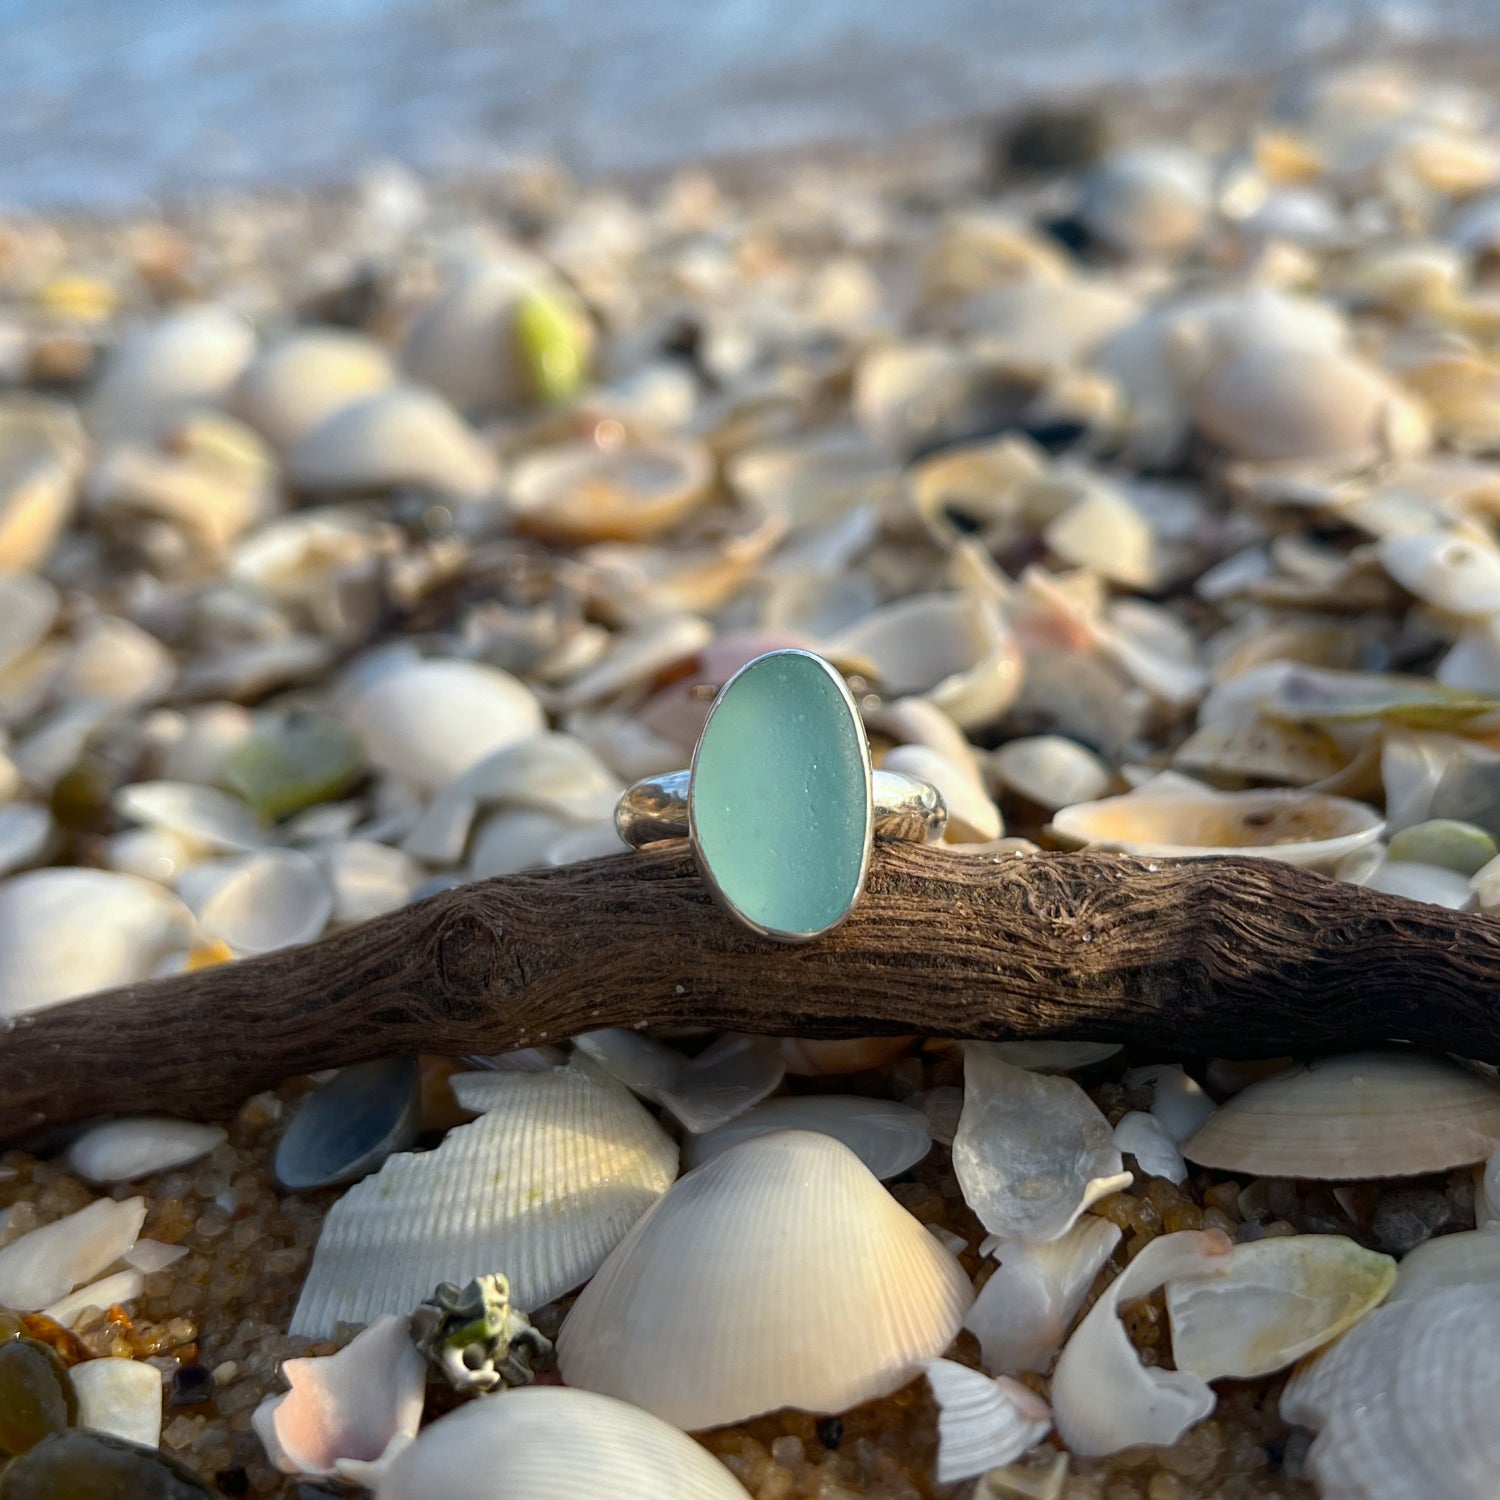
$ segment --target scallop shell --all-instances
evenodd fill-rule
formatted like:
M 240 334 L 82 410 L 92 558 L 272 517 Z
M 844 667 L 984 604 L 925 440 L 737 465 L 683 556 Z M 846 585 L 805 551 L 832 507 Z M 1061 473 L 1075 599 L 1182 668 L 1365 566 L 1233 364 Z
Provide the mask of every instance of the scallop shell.
M 687 1175 L 623 1240 L 576 1302 L 558 1337 L 559 1366 L 569 1385 L 627 1394 L 647 1410 L 690 1431 L 740 1420 L 786 1406 L 834 1413 L 897 1389 L 911 1377 L 914 1362 L 940 1354 L 953 1338 L 973 1297 L 967 1276 L 952 1255 L 889 1195 L 849 1149 L 828 1136 L 792 1130 L 747 1140 Z
M 690 1168 L 700 1166 L 741 1141 L 784 1130 L 810 1131 L 830 1135 L 850 1148 L 873 1174 L 883 1181 L 900 1175 L 926 1156 L 931 1146 L 931 1133 L 925 1118 L 915 1109 L 891 1101 L 846 1095 L 811 1095 L 768 1099 L 729 1122 L 704 1134 L 687 1136 L 683 1143 L 683 1166 Z
M 1183 1145 L 1184 1156 L 1200 1165 L 1261 1176 L 1354 1180 L 1419 1175 L 1485 1160 L 1500 1141 L 1500 1088 L 1471 1072 L 1436 1057 L 1414 1051 L 1352 1054 L 1317 1061 L 1256 1082 L 1228 1101 Z
M 1325 1500 L 1378 1500 L 1394 1494 L 1447 1500 L 1481 1500 L 1491 1494 L 1500 1457 L 1500 1433 L 1492 1417 L 1500 1394 L 1500 1302 L 1491 1286 L 1461 1286 L 1380 1308 L 1290 1378 L 1279 1403 L 1283 1419 L 1316 1431 L 1305 1465 Z
M 320 328 L 296 334 L 260 354 L 242 373 L 229 398 L 230 407 L 281 452 L 289 451 L 324 420 L 355 401 L 393 384 L 397 376 L 386 352 L 372 341 L 348 331 Z
M 1177 783 L 1159 786 L 1148 783 L 1127 794 L 1063 808 L 1052 817 L 1051 832 L 1075 846 L 1116 850 L 1147 857 L 1245 855 L 1279 859 L 1302 865 L 1331 865 L 1351 852 L 1378 840 L 1384 825 L 1380 817 L 1367 805 L 1347 799 L 1301 790 L 1224 792 Z
M 1370 1313 L 1389 1293 L 1398 1273 L 1395 1261 L 1337 1235 L 1305 1234 L 1263 1239 L 1236 1247 L 1225 1275 L 1167 1283 L 1166 1300 L 1172 1327 L 1172 1354 L 1175 1367 L 1209 1381 L 1223 1378 L 1252 1379 L 1274 1372 L 1330 1342 Z
M 946 1359 L 927 1360 L 924 1369 L 939 1409 L 936 1478 L 943 1486 L 976 1476 L 1017 1459 L 1051 1430 L 1052 1418 L 1047 1403 L 1022 1383 L 1006 1377 L 996 1379 Z
M 474 1401 L 430 1424 L 412 1445 L 399 1453 L 377 1483 L 376 1500 L 598 1500 L 748 1500 L 747 1493 L 726 1467 L 685 1434 L 628 1403 L 586 1391 L 553 1386 L 534 1386 L 507 1392 L 500 1398 Z
M 293 1336 L 328 1337 L 339 1322 L 365 1323 L 386 1312 L 408 1312 L 444 1280 L 462 1285 L 474 1276 L 500 1271 L 508 1277 L 516 1306 L 537 1308 L 586 1281 L 631 1226 L 667 1189 L 676 1173 L 677 1149 L 628 1091 L 584 1061 L 542 1073 L 491 1073 L 456 1076 L 451 1084 L 460 1106 L 481 1112 L 479 1120 L 456 1128 L 430 1153 L 393 1155 L 376 1175 L 353 1187 L 328 1213 L 291 1326 Z
M 191 914 L 181 901 L 157 885 L 132 875 L 94 869 L 69 867 L 34 870 L 0 882 L 0 1018 L 13 1018 L 90 992 L 147 978 L 167 952 L 186 945 L 194 928 Z

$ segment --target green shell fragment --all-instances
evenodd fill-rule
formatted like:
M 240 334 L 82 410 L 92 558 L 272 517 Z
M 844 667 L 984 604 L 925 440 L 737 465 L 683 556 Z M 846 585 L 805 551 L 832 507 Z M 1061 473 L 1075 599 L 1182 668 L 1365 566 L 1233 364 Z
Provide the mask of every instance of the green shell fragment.
M 555 296 L 535 288 L 524 295 L 517 306 L 512 327 L 518 360 L 533 398 L 546 404 L 561 404 L 571 400 L 585 383 L 589 341 L 585 319 Z
M 313 714 L 293 713 L 261 725 L 232 752 L 224 774 L 230 786 L 264 819 L 276 820 L 334 798 L 351 788 L 365 772 L 362 744 L 355 732 L 338 720 Z

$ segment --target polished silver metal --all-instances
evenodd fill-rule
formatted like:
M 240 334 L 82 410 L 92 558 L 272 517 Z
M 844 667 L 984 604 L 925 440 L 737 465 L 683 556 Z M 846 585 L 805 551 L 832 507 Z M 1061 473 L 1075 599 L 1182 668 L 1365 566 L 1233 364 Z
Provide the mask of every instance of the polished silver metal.
M 875 839 L 924 843 L 939 840 L 946 825 L 947 811 L 941 793 L 928 781 L 902 773 L 875 769 L 872 774 L 873 832 Z M 613 817 L 621 839 L 634 847 L 689 836 L 688 796 L 691 772 L 683 770 L 640 779 L 621 795 Z

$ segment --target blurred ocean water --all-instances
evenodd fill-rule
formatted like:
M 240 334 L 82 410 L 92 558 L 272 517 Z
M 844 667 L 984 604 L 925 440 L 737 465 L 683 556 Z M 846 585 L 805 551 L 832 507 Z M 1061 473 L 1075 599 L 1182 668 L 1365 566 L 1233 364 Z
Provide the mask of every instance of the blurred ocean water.
M 1327 50 L 1500 39 L 1498 0 L 744 0 L 123 0 L 0 0 L 0 204 L 102 204 L 189 188 L 335 180 L 373 160 L 394 158 L 437 171 L 482 168 L 519 156 L 556 155 L 582 172 L 655 165 L 705 154 L 880 135 L 1063 88 L 1266 69 Z

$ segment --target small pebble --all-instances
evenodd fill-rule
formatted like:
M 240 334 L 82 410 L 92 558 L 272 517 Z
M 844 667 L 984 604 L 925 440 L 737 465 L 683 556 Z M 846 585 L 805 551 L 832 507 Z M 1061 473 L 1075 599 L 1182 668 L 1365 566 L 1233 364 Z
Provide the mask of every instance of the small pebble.
M 51 1434 L 65 1430 L 76 1420 L 78 1407 L 71 1380 L 60 1358 L 47 1346 L 30 1339 L 14 1339 L 0 1346 L 0 1451 L 13 1455 L 23 1454 Z
M 1370 1230 L 1379 1249 L 1389 1254 L 1402 1255 L 1422 1244 L 1453 1221 L 1453 1204 L 1442 1191 L 1432 1188 L 1409 1187 L 1395 1189 L 1383 1195 L 1371 1218 Z
M 172 1380 L 169 1392 L 169 1403 L 174 1406 L 192 1405 L 211 1400 L 215 1391 L 215 1384 L 212 1372 L 202 1364 L 189 1364 L 179 1367 Z
M 819 1441 L 826 1449 L 837 1449 L 843 1440 L 844 1429 L 842 1420 L 835 1415 L 818 1419 L 815 1429 Z

